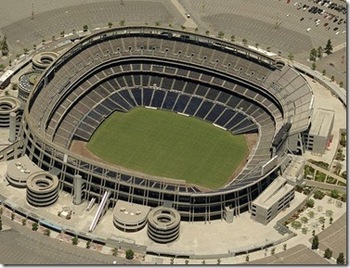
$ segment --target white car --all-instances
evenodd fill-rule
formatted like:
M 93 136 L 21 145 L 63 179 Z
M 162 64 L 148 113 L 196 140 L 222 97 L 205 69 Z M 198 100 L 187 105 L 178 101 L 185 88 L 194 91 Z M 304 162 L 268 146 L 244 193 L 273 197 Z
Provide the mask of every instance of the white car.
M 312 29 L 310 28 L 309 28 L 305 31 L 308 32 Z

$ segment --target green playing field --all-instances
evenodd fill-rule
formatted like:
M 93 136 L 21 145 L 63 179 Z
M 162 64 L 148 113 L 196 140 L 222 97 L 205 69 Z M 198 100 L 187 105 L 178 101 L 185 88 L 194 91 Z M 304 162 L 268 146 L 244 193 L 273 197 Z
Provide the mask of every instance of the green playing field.
M 212 189 L 216 189 L 224 185 L 246 155 L 248 149 L 243 135 L 233 135 L 229 132 L 216 127 L 209 123 L 193 117 L 182 116 L 170 111 L 136 108 L 127 113 L 115 112 L 97 129 L 87 145 L 88 149 L 94 154 L 107 161 L 131 169 L 143 172 L 152 175 L 182 180 Z

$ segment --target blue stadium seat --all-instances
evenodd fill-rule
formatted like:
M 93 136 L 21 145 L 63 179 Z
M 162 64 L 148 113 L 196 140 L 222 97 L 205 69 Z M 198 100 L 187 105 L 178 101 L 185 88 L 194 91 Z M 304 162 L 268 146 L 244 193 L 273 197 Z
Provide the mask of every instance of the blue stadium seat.
M 133 95 L 135 100 L 136 100 L 138 106 L 142 106 L 142 90 L 138 88 L 134 88 L 136 89 L 132 89 L 132 91 L 131 91 Z
M 215 104 L 215 105 L 205 119 L 206 120 L 211 122 L 215 122 L 220 114 L 224 111 L 225 107 L 222 106 L 218 104 Z
M 162 108 L 171 110 L 173 107 L 175 103 L 177 96 L 178 98 L 178 93 L 173 92 L 169 91 L 168 91 L 166 95 L 165 100 L 164 100 Z
M 163 100 L 164 100 L 165 92 L 161 90 L 155 90 L 153 96 L 151 104 L 152 107 L 156 107 L 157 108 L 161 107 Z
M 204 101 L 196 113 L 195 116 L 199 117 L 203 119 L 205 118 L 205 117 L 213 106 L 214 104 L 210 102 L 206 101 Z
M 153 90 L 152 90 L 148 88 L 143 88 L 143 105 L 146 106 L 150 106 L 151 99 L 153 94 Z
M 183 111 L 185 108 L 187 104 L 190 99 L 190 96 L 186 95 L 180 95 L 179 98 L 178 98 L 174 108 L 172 109 L 175 110 L 177 112 L 183 112 Z
M 235 114 L 235 112 L 231 110 L 227 109 L 225 111 L 218 119 L 215 123 L 221 126 L 224 126 Z
M 197 110 L 199 106 L 202 102 L 203 100 L 199 98 L 195 97 L 192 97 L 190 101 L 190 102 L 186 108 L 185 112 L 183 112 L 190 115 L 194 115 Z

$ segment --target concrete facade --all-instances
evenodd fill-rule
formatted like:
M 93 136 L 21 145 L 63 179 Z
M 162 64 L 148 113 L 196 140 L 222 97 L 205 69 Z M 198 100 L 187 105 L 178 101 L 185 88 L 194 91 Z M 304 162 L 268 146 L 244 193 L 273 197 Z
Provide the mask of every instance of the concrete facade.
M 180 214 L 174 209 L 166 207 L 158 207 L 151 210 L 148 214 L 148 229 L 147 233 L 150 238 L 154 241 L 158 243 L 169 243 L 175 241 L 179 237 L 180 229 Z
M 312 119 L 311 127 L 310 127 L 309 131 L 304 134 L 304 140 L 305 148 L 310 151 L 317 154 L 323 154 L 327 148 L 330 141 L 334 122 L 334 111 L 318 108 Z
M 116 228 L 125 232 L 136 232 L 142 229 L 146 226 L 147 222 L 147 216 L 150 210 L 150 207 L 140 205 L 126 202 L 122 200 L 118 200 L 115 207 L 113 211 L 113 223 Z
M 269 186 L 257 199 L 252 202 L 251 213 L 251 217 L 262 224 L 266 224 L 276 217 L 278 213 L 288 207 L 290 203 L 294 198 L 294 187 L 286 183 L 288 181 L 279 175 Z

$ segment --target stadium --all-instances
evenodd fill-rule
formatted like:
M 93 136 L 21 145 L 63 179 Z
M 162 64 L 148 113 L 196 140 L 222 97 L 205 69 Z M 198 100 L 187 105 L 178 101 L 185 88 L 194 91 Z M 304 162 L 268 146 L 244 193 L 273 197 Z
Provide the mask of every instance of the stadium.
M 29 96 L 22 123 L 21 139 L 9 147 L 7 153 L 18 158 L 25 155 L 40 168 L 59 177 L 59 189 L 74 195 L 75 175 L 81 175 L 81 198 L 86 201 L 95 200 L 98 204 L 108 197 L 108 207 L 113 208 L 118 200 L 152 207 L 165 206 L 175 209 L 184 221 L 206 221 L 223 218 L 230 210 L 234 216 L 251 209 L 250 205 L 274 180 L 287 166 L 290 160 L 288 151 L 297 151 L 302 132 L 308 129 L 313 107 L 313 94 L 306 80 L 293 68 L 276 56 L 271 56 L 241 45 L 203 35 L 166 28 L 142 26 L 109 29 L 87 36 L 55 60 L 44 72 Z M 185 117 L 194 117 L 235 135 L 256 135 L 256 141 L 246 157 L 242 156 L 245 165 L 235 172 L 228 182 L 214 189 L 175 178 L 151 175 L 114 165 L 100 159 L 83 156 L 73 148 L 76 143 L 88 143 L 107 119 L 115 113 L 129 113 L 139 107 L 171 111 Z

